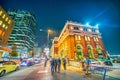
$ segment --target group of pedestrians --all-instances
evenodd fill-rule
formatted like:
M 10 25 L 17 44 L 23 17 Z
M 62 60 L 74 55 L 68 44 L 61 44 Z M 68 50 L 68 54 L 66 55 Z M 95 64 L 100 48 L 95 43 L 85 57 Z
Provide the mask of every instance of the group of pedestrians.
M 61 67 L 61 62 L 63 65 L 65 71 L 66 69 L 66 59 L 64 57 L 62 60 L 59 58 L 57 59 L 53 58 L 50 60 L 51 68 L 51 72 L 53 75 L 55 71 L 56 72 L 60 73 Z

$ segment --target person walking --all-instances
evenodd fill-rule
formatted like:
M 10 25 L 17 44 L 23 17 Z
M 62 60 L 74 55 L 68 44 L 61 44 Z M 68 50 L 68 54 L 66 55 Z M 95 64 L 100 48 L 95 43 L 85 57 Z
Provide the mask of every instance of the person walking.
M 50 62 L 51 66 L 51 72 L 53 76 L 54 72 L 54 70 L 55 64 L 54 66 L 55 62 L 54 58 L 52 58 Z
M 57 65 L 58 67 L 57 63 L 57 59 L 56 58 L 54 62 L 55 64 L 54 63 L 55 68 L 55 72 L 57 72 Z
M 60 71 L 61 61 L 59 57 L 57 61 L 58 69 L 58 73 L 60 73 Z
M 86 75 L 88 75 L 90 62 L 91 62 L 88 56 L 86 59 Z
M 63 65 L 65 71 L 66 69 L 66 60 L 67 59 L 63 58 Z
M 45 60 L 44 67 L 46 67 L 48 59 L 46 56 Z

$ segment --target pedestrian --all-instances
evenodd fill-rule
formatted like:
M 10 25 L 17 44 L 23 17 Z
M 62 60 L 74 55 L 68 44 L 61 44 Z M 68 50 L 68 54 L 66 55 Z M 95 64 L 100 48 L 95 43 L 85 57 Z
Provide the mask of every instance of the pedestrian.
M 57 59 L 55 59 L 54 61 L 55 65 L 54 63 L 55 68 L 55 72 L 57 72 Z
M 66 60 L 67 59 L 63 58 L 63 65 L 65 71 L 66 69 Z
M 46 67 L 48 59 L 46 56 L 45 60 L 44 67 Z
M 88 75 L 90 62 L 91 62 L 88 56 L 86 59 L 86 75 Z
M 55 68 L 54 64 L 55 62 L 53 57 L 50 62 L 51 66 L 51 70 L 52 76 L 54 73 L 54 66 Z
M 61 61 L 59 57 L 57 61 L 58 69 L 58 74 L 60 71 Z

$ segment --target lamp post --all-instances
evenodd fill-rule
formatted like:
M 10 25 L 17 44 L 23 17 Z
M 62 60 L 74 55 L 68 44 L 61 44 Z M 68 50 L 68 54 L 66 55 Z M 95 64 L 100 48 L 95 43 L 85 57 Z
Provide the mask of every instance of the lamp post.
M 47 46 L 49 49 L 49 39 L 50 33 L 53 31 L 49 29 L 48 28 L 47 35 L 48 33 L 47 38 Z
M 50 33 L 54 32 L 50 29 L 48 29 L 47 32 L 47 49 L 49 46 L 49 41 Z M 40 31 L 44 31 L 43 29 L 40 29 Z M 47 31 L 45 31 L 45 32 L 46 32 Z

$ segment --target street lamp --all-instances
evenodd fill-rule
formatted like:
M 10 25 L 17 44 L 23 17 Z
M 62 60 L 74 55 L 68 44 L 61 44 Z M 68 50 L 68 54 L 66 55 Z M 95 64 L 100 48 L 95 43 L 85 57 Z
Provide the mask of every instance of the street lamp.
M 49 37 L 51 32 L 52 34 L 52 30 L 48 29 L 47 34 L 48 34 L 47 37 L 47 47 L 49 47 Z
M 50 29 L 48 29 L 47 32 L 47 47 L 49 47 L 49 39 L 50 35 L 53 31 Z M 46 32 L 45 30 L 41 29 L 39 30 L 41 31 L 45 31 Z

